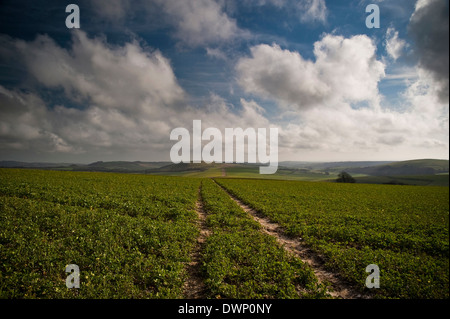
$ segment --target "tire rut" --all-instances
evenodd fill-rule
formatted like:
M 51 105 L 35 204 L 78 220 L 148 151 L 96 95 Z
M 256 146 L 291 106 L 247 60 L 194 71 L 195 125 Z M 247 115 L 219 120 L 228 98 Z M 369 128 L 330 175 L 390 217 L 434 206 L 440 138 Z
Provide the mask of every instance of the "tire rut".
M 319 282 L 324 283 L 329 283 L 332 289 L 326 292 L 333 297 L 341 299 L 370 299 L 371 297 L 358 291 L 350 284 L 338 274 L 325 270 L 323 258 L 318 254 L 314 252 L 303 243 L 301 238 L 293 238 L 285 235 L 280 225 L 271 221 L 267 217 L 263 216 L 253 208 L 242 202 L 242 201 L 216 182 L 217 185 L 222 189 L 246 212 L 251 215 L 253 219 L 259 223 L 262 227 L 264 232 L 276 238 L 276 239 L 289 253 L 293 254 L 299 258 L 305 263 L 309 265 L 314 272 Z
M 201 272 L 201 266 L 202 252 L 207 238 L 211 233 L 206 226 L 206 214 L 204 210 L 203 203 L 201 196 L 201 185 L 198 191 L 198 199 L 196 203 L 196 212 L 198 217 L 196 223 L 200 231 L 200 232 L 191 255 L 191 261 L 187 264 L 186 271 L 188 276 L 184 286 L 184 297 L 187 299 L 204 299 L 208 297 L 208 290 L 204 282 L 204 278 Z

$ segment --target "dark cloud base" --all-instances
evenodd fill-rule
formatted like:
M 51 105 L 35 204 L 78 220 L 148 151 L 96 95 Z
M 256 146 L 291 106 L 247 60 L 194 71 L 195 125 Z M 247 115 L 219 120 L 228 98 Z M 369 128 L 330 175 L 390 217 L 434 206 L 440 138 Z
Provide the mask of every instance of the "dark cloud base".
M 415 42 L 415 49 L 419 60 L 420 66 L 431 72 L 440 87 L 439 90 L 439 96 L 442 102 L 449 102 L 449 0 L 430 0 L 425 6 L 418 8 L 411 19 L 409 27 L 409 31 Z

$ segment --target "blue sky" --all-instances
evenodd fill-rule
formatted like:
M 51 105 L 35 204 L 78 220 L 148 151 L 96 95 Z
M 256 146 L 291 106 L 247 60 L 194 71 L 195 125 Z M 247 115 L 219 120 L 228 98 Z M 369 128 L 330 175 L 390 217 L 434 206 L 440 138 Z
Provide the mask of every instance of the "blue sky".
M 448 158 L 448 70 L 448 8 L 448 0 L 352 0 L 183 0 L 43 1 L 3 0 L 0 5 L 0 160 L 88 162 L 98 160 L 167 160 L 173 142 L 169 140 L 170 131 L 177 127 L 191 128 L 193 120 L 201 119 L 205 125 L 222 129 L 229 127 L 278 127 L 280 131 L 280 160 L 317 161 L 358 160 L 400 160 L 418 158 Z M 66 7 L 71 2 L 80 7 L 81 29 L 66 29 Z M 373 3 L 380 7 L 380 29 L 367 29 L 365 7 Z

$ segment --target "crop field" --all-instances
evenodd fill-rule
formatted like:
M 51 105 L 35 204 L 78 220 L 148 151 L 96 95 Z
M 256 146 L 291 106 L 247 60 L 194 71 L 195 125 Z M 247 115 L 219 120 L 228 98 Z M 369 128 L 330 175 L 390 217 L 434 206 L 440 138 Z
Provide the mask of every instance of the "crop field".
M 218 186 L 210 180 L 204 180 L 202 187 L 202 196 L 206 211 L 208 212 L 206 224 L 213 232 L 207 241 L 205 250 L 204 265 L 206 277 L 206 282 L 213 296 L 218 296 L 228 298 L 319 298 L 325 297 L 324 289 L 319 285 L 312 270 L 298 259 L 287 254 L 276 242 L 274 238 L 259 231 L 261 226 L 246 213 Z
M 194 211 L 200 180 L 165 177 L 148 177 L 139 175 L 12 170 L 0 170 L 0 298 L 181 298 L 185 275 L 184 264 L 189 261 L 189 253 L 198 234 L 194 222 L 196 215 Z M 80 289 L 67 289 L 65 283 L 67 275 L 64 270 L 68 264 L 77 264 L 80 269 Z
M 374 263 L 380 267 L 380 288 L 369 291 L 376 298 L 448 298 L 449 254 L 449 200 L 448 187 L 347 184 L 220 178 L 215 179 L 106 173 L 0 169 L 0 298 L 129 298 L 174 299 L 185 298 L 188 279 L 193 276 L 188 270 L 197 249 L 199 254 L 198 269 L 206 298 L 275 298 L 280 299 L 313 298 L 331 298 L 326 292 L 326 283 L 320 283 L 309 265 L 283 248 L 274 237 L 262 231 L 262 226 L 238 205 L 219 185 L 264 216 L 279 224 L 286 235 L 299 239 L 324 259 L 326 268 L 342 276 L 358 290 L 365 292 L 366 266 Z M 80 267 L 80 289 L 66 288 L 66 265 L 75 264 Z M 200 201 L 206 218 L 201 224 L 198 209 Z M 197 244 L 200 235 L 206 229 L 208 234 L 203 244 Z
M 365 289 L 366 265 L 375 264 L 380 267 L 380 289 L 374 289 L 377 298 L 449 298 L 449 196 L 448 187 L 432 187 L 350 184 L 319 183 L 255 180 L 219 179 L 216 181 L 247 204 L 281 225 L 290 236 L 299 237 L 309 246 L 325 258 L 327 267 L 339 273 L 361 290 Z

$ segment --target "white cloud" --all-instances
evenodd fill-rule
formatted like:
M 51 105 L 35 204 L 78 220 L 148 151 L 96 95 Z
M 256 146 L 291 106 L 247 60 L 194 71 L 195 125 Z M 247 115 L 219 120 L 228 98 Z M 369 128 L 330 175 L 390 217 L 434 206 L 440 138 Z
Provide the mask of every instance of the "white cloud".
M 178 41 L 178 43 L 188 47 L 193 47 L 230 41 L 239 37 L 245 36 L 249 33 L 240 29 L 237 25 L 236 21 L 229 16 L 225 11 L 223 1 L 209 0 L 151 0 L 143 1 L 115 0 L 113 2 L 102 0 L 98 0 L 89 3 L 97 14 L 101 17 L 115 24 L 125 22 L 125 18 L 132 20 L 139 16 L 144 15 L 149 19 L 154 19 L 152 28 L 156 26 L 164 28 L 170 27 L 174 30 L 172 34 Z
M 301 160 L 339 160 L 389 159 L 397 160 L 427 156 L 441 158 L 448 156 L 448 106 L 437 99 L 437 88 L 433 86 L 433 79 L 420 69 L 410 70 L 399 70 L 398 76 L 408 80 L 407 89 L 403 95 L 403 104 L 383 108 L 383 99 L 378 90 L 378 84 L 384 76 L 385 64 L 376 59 L 375 44 L 366 36 L 355 36 L 347 39 L 340 36 L 326 35 L 314 45 L 315 62 L 306 60 L 297 52 L 283 50 L 277 45 L 261 45 L 251 48 L 251 57 L 241 58 L 236 67 L 240 85 L 248 92 L 260 97 L 273 99 L 287 114 L 283 118 L 290 119 L 280 127 L 280 157 Z M 365 107 L 354 107 L 362 102 Z M 332 158 L 326 158 L 332 154 Z
M 389 74 L 386 74 L 384 80 L 404 81 L 417 79 L 418 75 L 416 67 L 401 66 L 392 68 Z
M 404 111 L 371 107 L 369 108 L 355 109 L 344 103 L 333 109 L 319 107 L 305 111 L 295 117 L 291 113 L 291 121 L 280 129 L 280 156 L 298 160 L 315 160 L 319 158 L 324 161 L 331 160 L 404 160 L 414 158 L 447 158 L 449 149 L 448 136 L 448 109 L 437 101 L 433 92 L 421 79 L 414 83 L 405 93 L 405 102 L 409 107 Z
M 63 138 L 52 132 L 53 127 L 51 115 L 44 102 L 40 97 L 32 93 L 26 93 L 9 90 L 0 85 L 0 149 L 7 151 L 11 149 L 16 150 L 28 151 L 31 149 L 41 149 L 45 152 L 64 152 L 62 153 L 76 152 L 76 149 L 70 146 Z
M 246 92 L 255 94 L 278 101 L 285 105 L 289 105 L 302 109 L 327 104 L 331 105 L 335 101 L 343 101 L 357 102 L 366 100 L 375 101 L 378 96 L 378 82 L 384 75 L 384 64 L 376 59 L 375 54 L 376 49 L 371 39 L 363 35 L 354 36 L 347 39 L 341 36 L 327 35 L 314 44 L 315 62 L 304 59 L 299 53 L 281 49 L 278 45 L 259 45 L 251 48 L 251 57 L 240 59 L 236 67 L 239 77 L 239 82 Z
M 88 102 L 103 108 L 114 109 L 119 109 L 123 112 L 134 111 L 138 110 L 143 113 L 151 112 L 154 105 L 168 104 L 173 105 L 182 99 L 184 92 L 178 84 L 169 62 L 159 51 L 149 52 L 143 50 L 137 42 L 128 43 L 122 47 L 111 47 L 105 43 L 105 39 L 98 38 L 92 39 L 88 38 L 84 32 L 74 32 L 73 37 L 73 45 L 71 51 L 61 48 L 50 37 L 40 35 L 32 43 L 18 40 L 13 43 L 32 76 L 42 85 L 49 88 L 55 88 L 62 87 L 68 97 L 81 103 Z
M 207 47 L 206 50 L 207 55 L 213 58 L 215 58 L 221 60 L 227 61 L 228 60 L 226 54 L 222 51 L 219 49 L 215 48 L 211 48 Z
M 222 129 L 226 127 L 268 127 L 268 121 L 263 115 L 264 110 L 252 101 L 241 100 L 241 111 L 234 110 L 221 98 L 213 94 L 207 104 L 194 107 L 188 105 L 186 93 L 178 84 L 169 61 L 158 51 L 153 51 L 133 41 L 121 46 L 109 46 L 103 38 L 89 38 L 81 30 L 73 33 L 73 45 L 67 49 L 62 48 L 47 36 L 39 36 L 32 42 L 2 37 L 1 41 L 8 49 L 0 52 L 0 57 L 6 61 L 13 56 L 18 60 L 24 70 L 30 75 L 28 82 L 30 92 L 0 86 L 0 139 L 2 152 L 9 154 L 13 150 L 22 154 L 67 154 L 69 161 L 73 161 L 72 156 L 89 160 L 103 159 L 107 156 L 131 160 L 167 160 L 172 143 L 169 138 L 171 130 L 177 127 L 191 128 L 193 119 L 202 119 L 205 125 Z M 47 101 L 39 95 L 42 88 L 54 92 L 63 91 L 64 102 Z M 79 107 L 72 107 L 74 102 Z
M 301 0 L 298 4 L 300 11 L 300 20 L 307 23 L 312 22 L 319 22 L 324 23 L 328 14 L 326 5 L 325 0 Z
M 299 18 L 300 22 L 305 23 L 325 23 L 328 15 L 328 11 L 325 0 L 240 0 L 240 2 L 248 6 L 268 6 L 268 5 L 276 7 L 278 9 L 283 9 L 295 14 Z
M 16 143 L 26 145 L 30 140 L 43 141 L 37 144 L 44 150 L 89 152 L 98 148 L 125 149 L 144 148 L 148 145 L 156 144 L 163 139 L 159 115 L 163 114 L 176 117 L 176 113 L 182 106 L 185 94 L 182 88 L 178 85 L 169 61 L 157 51 L 151 52 L 145 50 L 134 41 L 121 47 L 110 47 L 102 38 L 90 39 L 82 31 L 74 33 L 72 47 L 67 50 L 60 47 L 48 36 L 38 36 L 35 41 L 29 42 L 11 39 L 9 45 L 39 86 L 51 90 L 62 88 L 68 105 L 52 106 L 38 97 L 38 93 L 25 94 L 20 91 L 3 89 L 0 95 L 9 103 L 1 106 L 2 136 L 14 137 Z M 80 104 L 81 108 L 70 107 L 70 102 Z M 49 141 L 53 148 L 43 147 Z M 167 118 L 161 121 L 171 123 Z M 19 129 L 16 125 L 24 127 Z M 11 109 L 17 110 L 12 113 Z
M 0 36 L 1 43 L 0 58 L 6 62 L 13 57 L 20 61 L 23 71 L 31 75 L 28 81 L 31 91 L 0 87 L 0 148 L 3 154 L 67 154 L 65 160 L 73 162 L 75 157 L 90 160 L 122 159 L 127 160 L 167 160 L 172 143 L 169 139 L 170 131 L 177 127 L 191 128 L 192 120 L 201 119 L 203 128 L 216 127 L 223 131 L 225 127 L 259 128 L 278 127 L 280 131 L 280 159 L 313 160 L 401 159 L 427 157 L 448 157 L 448 106 L 437 99 L 437 89 L 433 84 L 433 78 L 418 67 L 415 77 L 411 70 L 403 70 L 411 82 L 404 94 L 405 103 L 398 108 L 382 108 L 378 84 L 384 73 L 384 64 L 376 59 L 374 43 L 366 36 L 343 37 L 327 34 L 314 45 L 315 61 L 306 60 L 297 52 L 285 50 L 276 45 L 260 45 L 252 48 L 250 57 L 241 58 L 236 66 L 242 88 L 258 96 L 270 98 L 290 112 L 288 122 L 270 120 L 262 107 L 251 99 L 241 99 L 238 105 L 232 106 L 219 96 L 212 93 L 207 104 L 194 107 L 186 104 L 186 94 L 178 83 L 169 61 L 161 52 L 152 50 L 137 41 L 131 41 L 121 46 L 111 46 L 102 38 L 89 38 L 82 32 L 74 32 L 73 45 L 65 50 L 47 36 L 41 36 L 30 42 Z M 45 95 L 40 96 L 40 88 L 64 92 L 65 102 L 45 100 Z M 355 108 L 353 103 L 368 102 L 364 108 Z M 74 108 L 72 102 L 84 106 Z
M 437 0 L 417 0 L 415 7 L 415 11 L 417 11 L 424 8 L 430 4 L 435 1 L 439 1 Z
M 385 44 L 388 55 L 395 61 L 401 56 L 406 46 L 406 41 L 402 39 L 399 38 L 399 33 L 393 28 L 388 28 L 387 32 L 386 33 L 386 37 Z
M 398 159 L 417 158 L 429 156 L 440 158 L 445 158 L 448 152 L 448 114 L 446 119 L 442 108 L 428 109 L 426 114 L 418 106 L 403 112 L 391 110 L 372 108 L 354 109 L 347 105 L 342 105 L 336 109 L 328 109 L 318 108 L 309 110 L 305 112 L 295 120 L 282 129 L 283 138 L 280 138 L 280 144 L 292 152 L 298 150 L 300 154 L 323 152 L 337 156 L 354 153 L 350 158 L 359 159 L 377 158 L 382 159 Z M 410 100 L 427 100 L 426 95 Z
M 247 5 L 259 5 L 257 6 L 272 5 L 280 8 L 284 6 L 285 6 L 288 0 L 240 0 Z
M 197 46 L 209 43 L 215 43 L 224 41 L 228 41 L 238 36 L 242 35 L 242 31 L 238 27 L 235 20 L 231 18 L 225 13 L 221 4 L 213 0 L 185 0 L 181 1 L 173 0 L 156 0 L 162 7 L 166 15 L 170 17 L 171 23 L 175 25 L 176 29 L 175 37 L 184 44 L 190 46 Z

